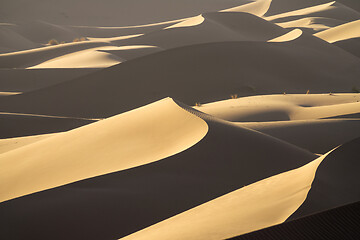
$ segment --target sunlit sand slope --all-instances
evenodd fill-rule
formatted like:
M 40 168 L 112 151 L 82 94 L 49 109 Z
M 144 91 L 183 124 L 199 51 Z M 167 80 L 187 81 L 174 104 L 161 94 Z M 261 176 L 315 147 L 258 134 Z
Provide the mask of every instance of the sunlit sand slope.
M 177 105 L 169 98 L 139 109 L 68 132 L 46 138 L 37 142 L 1 154 L 2 174 L 2 189 L 11 186 L 13 191 L 1 191 L 12 195 L 3 195 L 3 200 L 47 188 L 51 189 L 3 202 L 0 207 L 6 219 L 0 217 L 0 221 L 7 230 L 0 233 L 2 237 L 12 235 L 16 238 L 36 236 L 40 238 L 54 231 L 59 233 L 53 239 L 74 238 L 101 239 L 122 237 L 240 188 L 260 180 L 301 166 L 316 158 L 316 156 L 302 149 L 267 135 L 231 124 L 200 113 L 180 103 L 181 107 Z M 99 175 L 107 172 L 115 173 L 88 179 L 83 178 Z M 61 147 L 54 156 L 52 149 L 61 143 Z M 14 225 L 21 226 L 22 231 L 12 231 Z M 66 183 L 83 179 L 85 180 L 62 186 L 58 186 Z M 46 223 L 46 230 L 35 227 Z M 22 215 L 22 222 L 18 223 L 18 214 Z M 77 214 L 69 214 L 76 208 Z M 40 155 L 36 149 L 42 149 Z M 135 127 L 129 129 L 129 124 Z M 79 227 L 73 228 L 74 224 Z

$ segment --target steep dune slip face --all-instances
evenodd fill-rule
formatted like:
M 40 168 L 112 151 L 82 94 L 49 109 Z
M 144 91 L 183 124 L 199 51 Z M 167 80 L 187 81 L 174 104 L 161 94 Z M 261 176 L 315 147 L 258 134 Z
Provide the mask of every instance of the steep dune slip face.
M 205 122 L 180 108 L 171 99 L 166 99 L 131 112 L 108 119 L 80 128 L 54 136 L 27 146 L 0 155 L 1 171 L 0 175 L 1 181 L 1 201 L 3 201 L 83 179 L 130 168 L 156 161 L 182 151 L 198 142 L 207 133 L 207 126 Z
M 262 93 L 290 91 L 297 93 L 304 93 L 309 89 L 316 92 L 328 92 L 333 91 L 346 92 L 358 83 L 358 77 L 360 73 L 360 59 L 340 49 L 314 37 L 309 36 L 310 40 L 303 35 L 294 41 L 276 43 L 258 42 L 226 42 L 202 44 L 173 49 L 138 58 L 52 87 L 20 95 L 10 96 L 0 100 L 0 110 L 9 112 L 32 113 L 48 115 L 100 118 L 109 117 L 165 97 L 169 95 L 188 104 L 200 103 L 229 98 L 231 94 L 237 93 L 246 94 Z M 337 57 L 333 58 L 334 53 Z
M 216 102 L 206 104 L 196 107 L 196 109 L 217 117 L 227 120 L 237 122 L 275 121 L 294 120 L 316 119 L 340 117 L 356 117 L 360 110 L 360 94 L 344 94 L 338 93 L 336 94 L 303 94 L 269 95 L 245 97 L 236 99 L 232 99 Z
M 54 156 L 42 153 L 48 163 L 40 168 L 32 157 L 20 162 L 14 168 L 6 167 L 8 179 L 1 180 L 9 185 L 21 195 L 35 191 L 34 187 L 39 188 L 39 181 L 48 190 L 39 192 L 4 202 L 0 205 L 0 210 L 6 218 L 0 217 L 0 221 L 6 230 L 0 233 L 1 237 L 12 236 L 18 238 L 35 236 L 45 239 L 50 233 L 53 239 L 113 239 L 120 238 L 240 188 L 260 180 L 301 166 L 316 158 L 313 154 L 275 138 L 222 121 L 198 112 L 184 105 L 178 106 L 170 99 L 94 124 L 100 124 L 97 128 L 96 145 L 92 144 L 94 131 L 90 135 L 83 132 L 91 126 L 54 136 L 2 154 L 2 164 L 10 160 L 18 154 L 22 156 L 37 155 L 37 149 L 49 144 L 60 144 L 60 139 L 65 140 L 66 135 L 71 136 L 72 142 L 63 146 L 56 154 L 64 157 L 58 159 Z M 176 145 L 175 151 L 170 145 L 171 141 L 162 134 L 160 144 L 146 133 L 159 130 L 149 115 L 145 115 L 146 120 L 140 120 L 140 113 L 145 111 L 163 118 L 162 124 L 171 124 L 171 129 L 165 129 L 163 125 L 159 133 L 174 135 L 174 131 L 179 133 L 174 140 Z M 63 183 L 83 179 L 91 175 L 100 175 L 104 169 L 116 172 L 53 188 L 61 184 L 54 182 L 61 178 Z M 20 165 L 34 176 L 39 176 L 26 183 L 22 182 L 27 176 L 19 176 Z M 121 119 L 126 117 L 132 124 L 136 125 L 136 131 L 127 131 L 116 124 L 127 125 Z M 303 197 L 294 199 L 295 204 L 284 210 L 284 215 L 277 220 L 283 219 L 295 209 Z M 174 124 L 185 121 L 192 126 L 187 130 Z M 148 151 L 130 145 L 135 143 L 139 146 L 146 144 L 153 149 Z M 156 150 L 161 161 L 149 160 Z M 105 124 L 110 128 L 113 135 L 99 127 Z M 162 114 L 156 107 L 168 106 Z M 73 155 L 65 155 L 65 151 L 71 148 Z M 186 141 L 180 150 L 178 143 L 182 140 Z M 13 226 L 21 227 L 22 231 L 13 231 Z M 170 148 L 172 153 L 159 155 Z M 81 142 L 85 145 L 88 152 L 84 152 Z M 47 225 L 45 230 L 37 226 Z M 173 111 L 178 112 L 176 121 Z M 150 124 L 138 125 L 143 121 Z M 132 152 L 126 156 L 123 151 Z M 13 198 L 17 192 L 12 191 Z M 8 200 L 12 196 L 4 196 Z M 125 138 L 125 142 L 118 142 Z M 20 214 L 22 221 L 18 221 Z M 52 171 L 53 166 L 57 172 Z
M 360 137 L 343 145 L 327 153 L 313 161 L 299 168 L 279 174 L 252 184 L 208 202 L 121 239 L 225 239 L 284 222 L 294 212 L 292 219 L 334 208 L 358 201 L 360 196 L 359 185 L 356 174 L 359 170 L 359 164 L 354 155 L 360 145 Z M 275 235 L 265 235 L 271 237 Z
M 315 176 L 316 170 L 327 154 L 304 166 L 257 182 L 230 193 L 180 214 L 135 233 L 121 239 L 135 239 L 157 239 L 161 240 L 172 239 L 195 239 L 199 240 L 204 239 L 225 239 L 250 232 L 284 222 L 305 200 Z

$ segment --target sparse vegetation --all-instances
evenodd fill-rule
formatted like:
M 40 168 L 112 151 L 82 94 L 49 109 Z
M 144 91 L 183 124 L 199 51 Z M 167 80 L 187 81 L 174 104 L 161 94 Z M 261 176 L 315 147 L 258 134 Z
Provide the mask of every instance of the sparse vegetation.
M 237 99 L 238 97 L 238 95 L 237 94 L 233 94 L 229 96 L 232 98 L 230 99 Z
M 79 42 L 88 40 L 84 37 L 79 37 L 81 38 L 76 38 L 72 41 L 74 42 Z
M 48 45 L 57 45 L 60 43 L 55 39 L 51 39 L 50 41 L 49 39 Z

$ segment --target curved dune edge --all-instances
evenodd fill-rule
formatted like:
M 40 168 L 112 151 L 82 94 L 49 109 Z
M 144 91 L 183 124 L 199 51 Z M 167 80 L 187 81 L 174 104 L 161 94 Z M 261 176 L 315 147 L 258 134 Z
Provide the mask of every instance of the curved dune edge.
M 303 33 L 301 29 L 295 29 L 283 35 L 270 40 L 267 42 L 285 42 L 294 40 L 300 37 L 302 34 Z
M 325 30 L 315 34 L 313 35 L 324 40 L 330 43 L 334 43 L 339 41 L 346 40 L 354 38 L 359 38 L 360 36 L 360 20 L 359 20 L 348 23 L 332 28 Z
M 99 48 L 89 49 L 75 52 L 68 54 L 48 60 L 36 65 L 27 68 L 27 69 L 50 68 L 104 68 L 112 66 L 120 63 L 124 61 L 124 60 L 112 54 L 105 52 L 99 51 L 103 49 L 101 47 Z
M 121 47 L 113 46 L 107 46 L 87 49 L 60 56 L 43 62 L 39 64 L 29 67 L 26 69 L 47 68 L 104 68 L 112 66 L 121 63 L 127 60 L 123 58 L 110 53 L 113 51 L 141 50 L 153 48 L 157 48 L 156 46 L 144 45 L 132 45 L 128 46 L 119 46 Z
M 169 29 L 183 27 L 189 27 L 199 25 L 204 22 L 205 18 L 201 15 L 193 17 L 187 19 L 183 21 L 170 26 L 163 29 Z
M 280 26 L 284 28 L 303 28 L 312 29 L 312 30 L 317 32 L 325 30 L 335 26 L 343 24 L 344 21 L 329 18 L 321 17 L 306 17 L 295 20 L 290 21 L 275 23 L 279 26 Z
M 4 139 L 0 139 L 0 154 L 22 147 L 44 139 L 59 133 L 54 133 L 56 134 L 45 134 L 37 135 L 22 137 L 8 138 Z
M 261 132 L 293 144 L 304 149 L 306 149 L 314 153 L 324 153 L 333 148 L 360 136 L 360 118 L 353 119 L 349 118 L 350 119 L 326 119 L 304 120 L 283 121 L 263 122 L 239 122 L 234 124 Z
M 167 98 L 128 112 L 67 132 L 28 145 L 0 155 L 0 201 L 4 201 L 29 194 L 81 180 L 150 163 L 186 150 L 198 142 L 207 134 L 208 128 L 206 122 L 178 106 L 172 99 Z
M 293 16 L 297 16 L 306 15 L 319 12 L 322 11 L 328 10 L 332 8 L 337 8 L 333 6 L 336 2 L 337 1 L 333 1 L 327 3 L 314 6 L 297 10 L 291 11 L 270 16 L 264 18 L 265 20 L 270 21 L 276 20 L 282 18 Z
M 225 239 L 257 230 L 284 222 L 287 218 L 297 210 L 305 200 L 313 182 L 317 168 L 330 151 L 326 154 L 307 164 L 299 168 L 270 177 L 252 184 L 208 202 L 156 224 L 120 239 L 125 240 L 135 239 L 139 240 L 146 239 L 156 239 L 160 240 L 171 239 Z
M 360 113 L 360 94 L 340 93 L 335 94 L 297 94 L 275 95 L 262 95 L 225 100 L 201 105 L 196 107 L 195 108 L 203 112 L 225 120 L 237 122 L 240 121 L 273 121 L 296 120 L 317 119 L 324 118 L 335 117 Z
M 258 0 L 256 1 L 235 7 L 219 11 L 222 12 L 246 12 L 261 17 L 265 15 L 269 9 L 271 4 L 272 0 Z

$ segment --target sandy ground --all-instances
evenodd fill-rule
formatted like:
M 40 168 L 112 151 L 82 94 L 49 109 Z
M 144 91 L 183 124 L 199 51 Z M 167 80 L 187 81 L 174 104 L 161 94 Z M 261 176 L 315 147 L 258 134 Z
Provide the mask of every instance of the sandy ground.
M 343 206 L 360 200 L 358 150 L 360 146 L 360 5 L 357 0 L 255 0 L 115 1 L 81 0 L 47 1 L 3 0 L 0 9 L 0 214 L 0 239 L 226 239 Z

